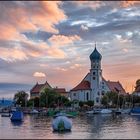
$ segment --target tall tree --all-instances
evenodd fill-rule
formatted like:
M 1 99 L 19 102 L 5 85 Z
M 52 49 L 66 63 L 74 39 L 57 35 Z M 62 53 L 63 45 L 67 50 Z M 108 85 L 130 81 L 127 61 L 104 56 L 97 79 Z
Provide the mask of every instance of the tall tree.
M 27 104 L 28 97 L 28 93 L 27 93 L 24 91 L 18 91 L 14 96 L 14 100 L 17 105 L 21 105 L 21 107 L 25 107 Z

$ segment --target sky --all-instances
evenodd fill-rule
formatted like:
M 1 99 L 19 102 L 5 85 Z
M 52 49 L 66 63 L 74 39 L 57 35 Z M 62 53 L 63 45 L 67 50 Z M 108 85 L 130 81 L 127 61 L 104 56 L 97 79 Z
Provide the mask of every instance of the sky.
M 1 1 L 0 4 L 0 86 L 0 97 L 12 97 L 15 91 L 20 90 L 27 90 L 29 91 L 36 82 L 43 83 L 47 80 L 52 87 L 63 87 L 69 90 L 77 85 L 85 76 L 89 72 L 90 66 L 90 61 L 89 56 L 95 48 L 95 41 L 98 50 L 102 56 L 102 62 L 103 76 L 106 80 L 117 81 L 121 82 L 126 91 L 131 92 L 134 88 L 136 80 L 140 78 L 140 45 L 140 1 Z M 14 88 L 9 87 L 10 84 L 15 85 Z

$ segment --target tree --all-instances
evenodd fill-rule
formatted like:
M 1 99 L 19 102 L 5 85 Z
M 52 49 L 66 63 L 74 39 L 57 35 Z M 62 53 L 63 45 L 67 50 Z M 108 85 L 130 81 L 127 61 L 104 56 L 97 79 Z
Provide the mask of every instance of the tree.
M 83 101 L 80 101 L 79 104 L 80 107 L 83 107 L 84 103 Z
M 136 82 L 136 87 L 140 86 L 140 80 L 139 78 Z
M 20 107 L 25 107 L 27 104 L 28 94 L 24 91 L 18 91 L 14 96 L 14 100 L 16 104 L 22 106 Z
M 91 107 L 94 106 L 94 101 L 89 100 L 89 101 L 86 102 L 87 105 Z
M 105 106 L 106 107 L 107 107 L 109 102 L 108 101 L 108 96 L 106 95 L 104 95 L 101 100 L 101 104 Z
M 41 92 L 40 95 L 40 105 L 44 107 L 53 107 L 57 104 L 59 106 L 64 106 L 66 102 L 67 104 L 69 102 L 68 98 L 67 98 L 64 96 L 62 96 L 53 89 L 44 88 Z

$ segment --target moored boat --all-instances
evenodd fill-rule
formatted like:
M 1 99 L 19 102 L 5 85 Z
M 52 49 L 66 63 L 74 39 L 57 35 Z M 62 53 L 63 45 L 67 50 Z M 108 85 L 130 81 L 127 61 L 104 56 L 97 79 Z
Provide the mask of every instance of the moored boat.
M 29 113 L 32 114 L 39 114 L 39 111 L 35 109 L 34 109 Z
M 1 117 L 10 117 L 12 115 L 9 113 L 3 113 L 2 112 Z
M 102 114 L 108 114 L 112 113 L 112 110 L 110 109 L 103 109 L 99 112 Z
M 19 110 L 17 110 L 13 112 L 12 113 L 11 118 L 10 116 L 11 121 L 22 121 L 23 119 L 23 112 Z
M 64 116 L 59 116 L 57 117 L 53 120 L 52 125 L 53 131 L 59 131 L 57 132 L 67 131 L 71 131 L 72 126 L 72 122 L 68 117 Z
M 132 108 L 130 112 L 131 115 L 140 115 L 140 107 L 134 107 L 136 108 Z

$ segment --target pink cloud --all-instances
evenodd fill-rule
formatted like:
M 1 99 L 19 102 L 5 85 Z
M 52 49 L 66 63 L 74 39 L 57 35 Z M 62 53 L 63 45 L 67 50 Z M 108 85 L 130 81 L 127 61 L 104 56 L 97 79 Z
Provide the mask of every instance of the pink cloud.
M 20 60 L 24 60 L 28 59 L 27 55 L 19 48 L 0 48 L 0 53 L 1 51 L 0 56 L 0 58 L 6 61 L 11 62 L 18 60 L 16 59 Z
M 24 31 L 36 31 L 39 29 L 49 32 L 56 33 L 60 32 L 55 28 L 57 27 L 54 26 L 63 20 L 65 20 L 67 17 L 62 9 L 60 9 L 60 4 L 61 6 L 62 2 L 52 1 L 54 2 L 48 1 L 39 1 L 31 2 L 33 1 L 28 1 L 26 2 L 1 2 L 0 7 L 0 12 L 2 13 L 0 22 L 0 26 L 1 34 L 0 39 L 14 39 L 21 35 L 19 34 Z
M 79 7 L 88 7 L 94 10 L 99 9 L 97 8 L 101 8 L 100 7 L 105 5 L 105 3 L 101 1 L 74 1 L 73 3 L 77 4 Z
M 127 0 L 121 2 L 121 6 L 125 8 L 128 7 L 129 7 L 140 4 L 140 1 L 135 1 L 131 0 L 133 1 Z
M 32 75 L 35 77 L 46 77 L 45 73 L 40 72 L 36 72 Z
M 64 46 L 70 44 L 74 43 L 73 42 L 81 40 L 80 36 L 76 35 L 70 36 L 58 35 L 54 35 L 47 40 L 53 45 L 60 46 L 58 47 Z

